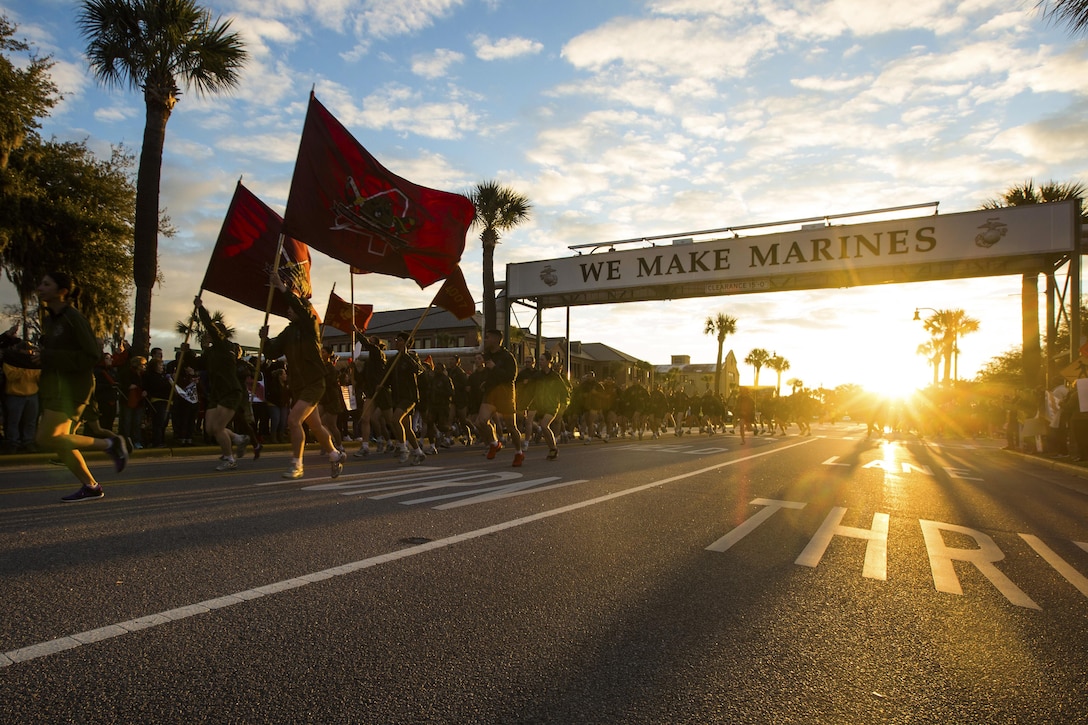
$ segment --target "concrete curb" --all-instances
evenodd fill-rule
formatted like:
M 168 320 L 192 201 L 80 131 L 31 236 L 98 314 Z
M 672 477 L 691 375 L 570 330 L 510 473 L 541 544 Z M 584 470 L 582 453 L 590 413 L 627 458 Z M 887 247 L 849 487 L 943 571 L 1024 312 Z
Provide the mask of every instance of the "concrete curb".
M 1058 460 L 1045 457 L 1040 454 L 1031 454 L 1015 451 L 1000 449 L 1005 454 L 1029 461 L 1037 465 L 1054 470 L 1061 471 L 1085 480 L 1083 490 L 1088 494 L 1088 463 L 1080 464 L 1067 460 Z

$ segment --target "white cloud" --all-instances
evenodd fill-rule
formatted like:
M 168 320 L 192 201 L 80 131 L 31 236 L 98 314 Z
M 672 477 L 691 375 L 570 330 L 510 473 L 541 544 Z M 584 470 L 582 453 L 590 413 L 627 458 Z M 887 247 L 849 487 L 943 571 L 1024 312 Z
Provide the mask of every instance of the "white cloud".
M 484 61 L 503 60 L 529 55 L 535 55 L 540 53 L 544 46 L 540 42 L 520 37 L 506 37 L 492 41 L 485 35 L 477 35 L 473 42 L 477 57 Z
M 412 133 L 438 139 L 456 139 L 477 129 L 480 122 L 480 115 L 468 104 L 460 101 L 438 102 L 424 101 L 420 92 L 407 86 L 396 84 L 389 84 L 364 98 L 360 107 L 349 92 L 340 86 L 326 85 L 321 89 L 327 105 L 344 125 L 350 128 L 360 126 L 377 130 L 387 129 L 402 133 Z
M 1088 137 L 1084 132 L 1084 120 L 1085 104 L 1081 104 L 1063 113 L 1004 130 L 994 137 L 991 149 L 1012 151 L 1025 159 L 1048 165 L 1071 162 L 1088 156 Z
M 229 152 L 267 161 L 282 163 L 292 163 L 296 160 L 298 152 L 299 135 L 297 131 L 293 133 L 228 135 L 222 136 L 216 142 L 216 148 Z
M 117 123 L 124 122 L 137 117 L 140 113 L 139 110 L 133 107 L 122 105 L 114 105 L 106 107 L 100 107 L 95 110 L 93 115 L 96 120 L 103 123 Z
M 342 31 L 349 18 L 349 11 L 359 5 L 358 0 L 232 0 L 236 10 L 234 15 L 273 20 L 280 20 L 296 24 L 301 20 L 338 31 Z M 228 18 L 231 13 L 225 13 Z
M 777 45 L 773 30 L 767 26 L 737 29 L 714 17 L 697 20 L 664 18 L 618 18 L 572 39 L 563 48 L 561 56 L 578 69 L 600 71 L 616 63 L 631 72 L 650 75 L 660 74 L 699 79 L 737 77 L 745 75 L 749 64 L 760 55 L 770 52 Z
M 469 172 L 454 167 L 446 157 L 423 149 L 417 157 L 388 156 L 382 159 L 382 164 L 390 169 L 395 169 L 396 174 L 423 186 L 458 193 L 467 189 L 472 184 L 467 180 L 472 176 Z
M 240 35 L 251 58 L 264 58 L 272 53 L 269 44 L 273 43 L 279 45 L 291 45 L 298 42 L 300 34 L 297 30 L 298 26 L 277 19 L 247 16 L 235 18 L 231 28 Z
M 433 26 L 435 22 L 448 16 L 452 10 L 463 5 L 463 0 L 399 0 L 395 3 L 384 0 L 366 0 L 362 10 L 355 14 L 355 29 L 357 37 L 362 38 L 372 37 L 382 39 L 404 35 L 409 35 Z
M 452 50 L 439 48 L 428 54 L 414 55 L 411 61 L 411 68 L 413 73 L 422 77 L 430 79 L 446 76 L 451 66 L 464 60 L 464 54 Z
M 801 90 L 839 94 L 860 89 L 869 85 L 873 79 L 867 75 L 852 77 L 829 78 L 812 76 L 804 78 L 791 79 L 791 84 Z

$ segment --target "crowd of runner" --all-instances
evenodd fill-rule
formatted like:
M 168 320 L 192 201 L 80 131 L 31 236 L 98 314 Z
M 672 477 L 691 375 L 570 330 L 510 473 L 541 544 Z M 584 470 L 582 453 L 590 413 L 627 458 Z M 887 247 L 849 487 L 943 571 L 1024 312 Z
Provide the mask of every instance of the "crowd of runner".
M 277 335 L 260 330 L 264 358 L 246 357 L 223 323 L 209 315 L 198 296 L 193 300 L 199 352 L 182 343 L 174 359 L 167 361 L 157 347 L 145 359 L 123 344 L 104 355 L 73 302 L 79 288 L 62 272 L 45 276 L 38 291 L 47 312 L 39 353 L 26 354 L 13 330 L 0 337 L 9 379 L 20 379 L 18 392 L 7 391 L 18 405 L 19 420 L 5 419 L 5 441 L 26 439 L 22 399 L 30 396 L 17 370 L 40 369 L 40 384 L 41 413 L 28 446 L 53 451 L 83 485 L 64 501 L 99 499 L 103 492 L 86 467 L 79 450 L 105 450 L 120 473 L 133 449 L 202 443 L 220 447 L 215 471 L 232 471 L 250 450 L 256 459 L 267 442 L 291 443 L 291 461 L 284 478 L 302 478 L 305 444 L 316 444 L 328 462 L 331 477 L 338 478 L 350 453 L 359 458 L 393 453 L 402 464 L 417 465 L 444 447 L 481 445 L 490 460 L 509 447 L 513 466 L 521 467 L 532 444 L 545 448 L 548 461 L 558 458 L 560 444 L 627 437 L 640 439 L 731 432 L 775 435 L 795 423 L 806 436 L 815 403 L 807 396 L 770 397 L 757 406 L 743 389 L 727 400 L 709 390 L 700 396 L 635 383 L 625 386 L 590 373 L 572 385 L 560 357 L 547 353 L 518 365 L 498 330 L 485 330 L 482 349 L 471 360 L 419 358 L 409 332 L 397 333 L 391 351 L 376 336 L 361 340 L 361 354 L 346 360 L 321 344 L 320 326 L 312 306 L 272 274 L 269 283 L 286 296 L 289 325 Z

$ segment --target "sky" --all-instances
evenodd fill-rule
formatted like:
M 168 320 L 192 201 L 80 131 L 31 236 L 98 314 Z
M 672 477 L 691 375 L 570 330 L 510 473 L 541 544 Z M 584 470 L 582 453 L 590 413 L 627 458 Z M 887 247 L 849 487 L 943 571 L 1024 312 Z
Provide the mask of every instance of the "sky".
M 228 95 L 202 97 L 185 89 L 167 125 L 160 201 L 179 233 L 160 242 L 161 281 L 153 297 L 152 344 L 170 349 L 179 342 L 174 322 L 187 319 L 237 180 L 283 213 L 310 90 L 384 166 L 418 184 L 460 193 L 492 178 L 530 198 L 531 219 L 504 235 L 496 254 L 496 277 L 503 280 L 506 263 L 571 256 L 572 245 L 938 202 L 940 213 L 970 211 L 1025 181 L 1088 182 L 1088 42 L 1041 18 L 1034 0 L 754 0 L 225 0 L 202 3 L 240 34 L 250 54 L 238 88 Z M 721 312 L 737 318 L 737 331 L 725 342 L 741 362 L 757 346 L 789 360 L 783 380 L 796 378 L 809 387 L 860 384 L 871 390 L 898 392 L 930 382 L 933 369 L 915 351 L 927 339 L 914 308 L 963 309 L 981 328 L 960 341 L 959 376 L 971 379 L 986 361 L 1020 344 L 1020 277 L 743 295 L 570 309 L 570 338 L 607 344 L 654 364 L 668 363 L 673 354 L 712 364 L 718 343 L 702 331 L 706 317 Z M 65 97 L 43 124 L 43 136 L 83 141 L 104 158 L 117 143 L 139 154 L 144 120 L 143 98 L 137 90 L 104 88 L 90 75 L 76 23 L 78 3 L 65 0 L 0 0 L 0 12 L 19 25 L 17 33 L 56 61 L 51 76 Z M 420 290 L 412 281 L 370 275 L 355 278 L 355 298 L 380 310 L 427 306 L 436 289 Z M 332 288 L 345 297 L 352 286 L 347 266 L 315 252 L 312 270 L 316 307 Z M 207 293 L 206 306 L 224 312 L 243 343 L 255 344 L 263 314 Z M 479 230 L 472 230 L 461 267 L 477 301 L 482 290 Z M 565 336 L 567 313 L 562 309 L 543 312 L 544 335 Z M 519 309 L 515 322 L 535 329 L 533 312 Z M 742 384 L 751 384 L 754 370 L 740 362 Z

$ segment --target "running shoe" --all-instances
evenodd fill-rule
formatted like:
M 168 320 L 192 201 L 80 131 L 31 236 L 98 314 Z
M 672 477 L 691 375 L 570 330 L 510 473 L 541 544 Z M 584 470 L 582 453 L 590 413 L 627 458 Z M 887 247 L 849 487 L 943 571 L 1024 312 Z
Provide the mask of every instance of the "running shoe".
M 525 458 L 525 453 L 519 450 L 514 456 L 512 464 L 513 467 L 521 467 Z
M 128 458 L 128 452 L 124 438 L 120 436 L 113 436 L 106 451 L 107 455 L 114 461 L 115 472 L 119 473 L 123 471 L 127 464 Z
M 426 454 L 420 451 L 415 451 L 410 454 L 410 465 L 419 465 L 423 463 L 425 459 Z
M 486 455 L 487 459 L 491 460 L 495 458 L 498 452 L 503 448 L 503 444 L 499 441 L 495 441 L 490 444 Z
M 259 459 L 261 452 L 263 448 L 263 444 L 259 438 L 253 445 L 254 460 Z
M 399 463 L 404 464 L 408 463 L 410 459 L 410 455 L 407 449 L 402 449 L 399 453 L 397 457 Z
M 303 468 L 301 465 L 296 467 L 292 467 L 282 474 L 282 477 L 286 479 L 298 479 L 303 477 Z
M 101 486 L 91 487 L 84 484 L 79 490 L 74 493 L 61 498 L 61 502 L 80 502 L 104 497 L 104 493 Z
M 364 442 L 358 450 L 352 455 L 357 458 L 361 458 L 365 459 L 369 457 L 370 452 L 368 444 Z
M 236 470 L 237 466 L 237 462 L 234 460 L 224 456 L 221 456 L 219 465 L 216 466 L 215 471 L 227 471 Z
M 234 441 L 234 453 L 236 459 L 242 459 L 245 455 L 246 448 L 249 442 L 248 436 L 243 435 Z
M 330 473 L 332 478 L 337 478 L 342 472 L 344 467 L 344 463 L 346 459 L 346 454 L 339 450 L 335 459 L 330 458 L 330 465 L 331 469 Z
M 554 449 L 550 449 L 547 455 L 547 460 L 556 460 L 558 456 L 558 452 L 559 452 L 557 448 L 552 448 Z
M 424 455 L 437 455 L 438 451 L 435 445 L 431 444 L 428 448 L 424 449 Z

